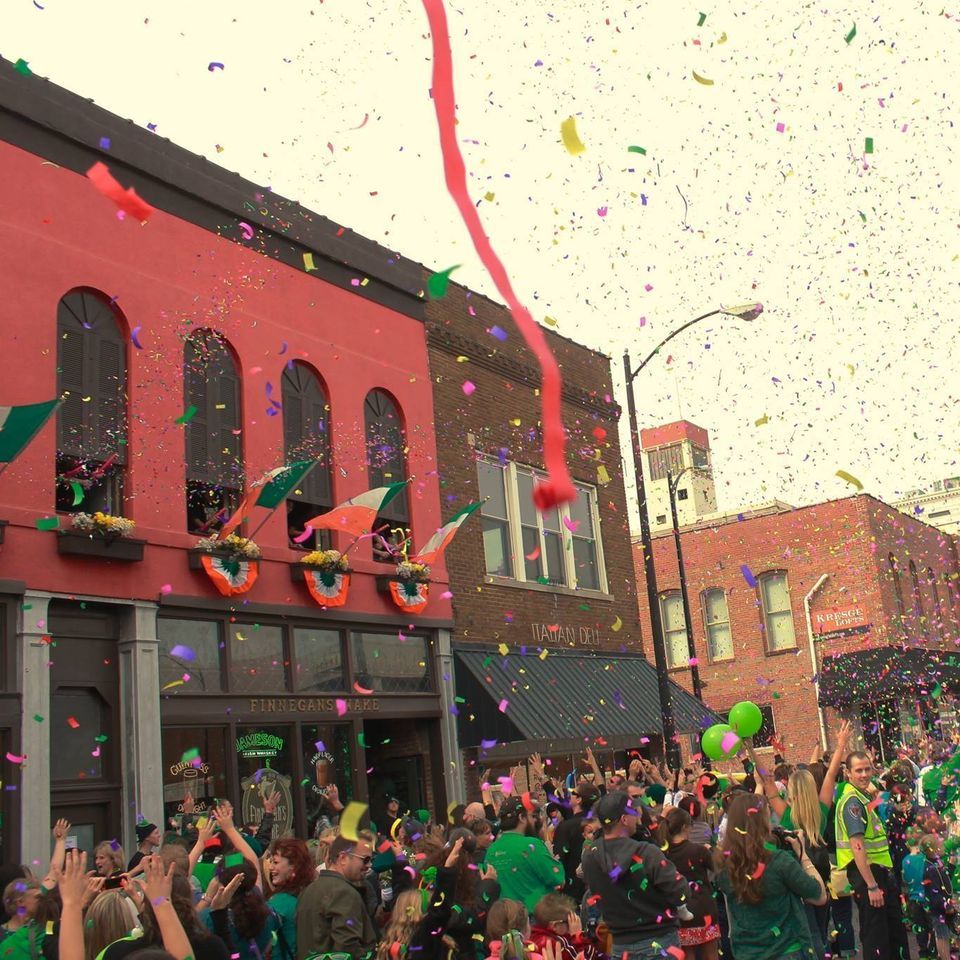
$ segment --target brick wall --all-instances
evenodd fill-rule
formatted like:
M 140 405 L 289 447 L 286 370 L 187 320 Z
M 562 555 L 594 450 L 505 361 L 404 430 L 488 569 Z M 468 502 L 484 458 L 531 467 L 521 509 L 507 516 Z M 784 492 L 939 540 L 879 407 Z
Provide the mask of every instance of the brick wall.
M 810 603 L 812 611 L 859 605 L 872 628 L 869 633 L 815 643 L 818 664 L 824 656 L 891 644 L 900 639 L 924 647 L 953 646 L 959 641 L 960 605 L 947 602 L 948 585 L 956 586 L 958 571 L 955 541 L 947 534 L 906 516 L 869 496 L 857 496 L 779 513 L 688 529 L 681 533 L 697 656 L 706 704 L 723 711 L 744 698 L 772 705 L 777 729 L 792 756 L 805 758 L 818 738 L 816 702 L 803 600 L 824 573 L 829 576 Z M 759 589 L 749 585 L 741 569 L 744 564 L 755 578 L 767 571 L 782 570 L 787 573 L 797 648 L 773 654 L 766 649 Z M 722 587 L 726 592 L 734 649 L 733 660 L 710 662 L 700 595 L 709 587 Z M 653 540 L 659 591 L 680 589 L 672 533 Z M 894 583 L 886 560 L 894 552 L 901 567 L 906 615 L 901 631 L 896 612 Z M 908 563 L 912 558 L 921 574 L 922 619 L 911 613 L 911 591 Z M 644 631 L 649 631 L 641 550 L 637 543 L 634 552 Z M 941 598 L 942 626 L 936 621 L 933 590 L 924 577 L 928 568 L 933 571 Z M 689 668 L 673 669 L 671 678 L 690 689 Z M 836 722 L 828 710 L 828 722 Z
M 573 591 L 496 583 L 486 575 L 480 522 L 472 521 L 463 526 L 446 553 L 456 624 L 453 640 L 535 645 L 531 624 L 573 626 L 575 643 L 560 639 L 547 645 L 579 645 L 582 627 L 591 630 L 585 649 L 637 650 L 641 644 L 617 424 L 619 410 L 612 397 L 610 359 L 547 330 L 547 337 L 559 363 L 564 381 L 563 419 L 568 433 L 568 462 L 573 478 L 596 486 L 603 553 L 610 597 L 585 597 Z M 428 352 L 433 381 L 442 509 L 445 517 L 479 497 L 476 458 L 483 453 L 543 468 L 540 420 L 539 373 L 506 308 L 452 283 L 446 298 L 427 304 Z M 508 334 L 504 341 L 487 332 L 496 325 Z M 464 395 L 463 384 L 468 380 L 477 387 L 470 396 Z

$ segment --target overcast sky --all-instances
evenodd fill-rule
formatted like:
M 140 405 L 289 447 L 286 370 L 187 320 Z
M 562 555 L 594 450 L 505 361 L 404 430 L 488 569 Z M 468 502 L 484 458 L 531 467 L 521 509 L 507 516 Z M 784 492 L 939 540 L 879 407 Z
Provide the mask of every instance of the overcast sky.
M 835 472 L 844 469 L 885 500 L 960 471 L 956 325 L 960 246 L 956 94 L 960 69 L 960 3 L 952 0 L 824 5 L 770 0 L 524 3 L 476 0 L 449 6 L 461 145 L 481 215 L 521 297 L 537 318 L 553 317 L 560 332 L 612 355 L 618 376 L 625 346 L 639 359 L 675 326 L 722 303 L 762 300 L 768 311 L 758 323 L 706 322 L 675 339 L 636 380 L 642 427 L 687 417 L 710 431 L 721 509 L 775 498 L 801 505 L 854 492 Z M 313 0 L 143 3 L 136 0 L 2 0 L 0 41 L 4 58 L 28 60 L 32 70 L 175 142 L 436 269 L 462 264 L 455 279 L 495 297 L 443 184 L 435 118 L 429 96 L 431 49 L 422 5 L 414 0 Z M 561 143 L 560 123 L 573 115 L 586 152 L 573 157 Z

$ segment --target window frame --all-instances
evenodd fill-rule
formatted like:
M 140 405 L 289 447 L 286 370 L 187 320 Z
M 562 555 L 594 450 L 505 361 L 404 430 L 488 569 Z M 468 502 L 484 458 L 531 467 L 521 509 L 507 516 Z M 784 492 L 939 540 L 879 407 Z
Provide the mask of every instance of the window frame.
M 763 633 L 765 653 L 770 656 L 793 652 L 798 649 L 798 644 L 796 627 L 792 605 L 792 594 L 790 588 L 788 571 L 783 568 L 765 571 L 757 576 L 757 593 Z M 769 625 L 769 617 L 771 613 L 778 614 L 786 612 L 781 610 L 775 611 L 768 611 L 765 602 L 763 585 L 766 580 L 779 576 L 783 577 L 787 595 L 793 641 L 792 646 L 775 649 L 771 648 L 770 641 L 771 632 Z
M 682 592 L 678 589 L 669 589 L 661 592 L 658 597 L 661 617 L 661 636 L 666 666 L 669 671 L 689 669 L 690 663 L 689 648 L 687 640 L 687 628 L 683 609 Z M 675 601 L 679 604 L 679 611 L 682 627 L 668 632 L 672 635 L 682 630 L 683 638 L 683 656 L 681 662 L 671 662 L 671 646 L 668 639 L 666 608 L 666 603 Z
M 194 406 L 197 411 L 184 427 L 184 484 L 187 532 L 193 535 L 208 535 L 223 525 L 214 523 L 219 513 L 231 513 L 239 507 L 246 486 L 244 393 L 241 363 L 227 337 L 215 328 L 203 327 L 192 331 L 184 341 L 181 354 L 182 386 L 184 409 Z M 223 506 L 208 521 L 209 531 L 191 530 L 191 498 L 201 489 L 220 491 Z M 211 355 L 203 372 L 203 410 L 193 391 L 195 371 L 188 361 L 201 353 L 203 344 L 214 341 L 231 367 L 211 373 L 208 366 L 215 364 L 217 359 Z M 227 404 L 219 405 L 224 383 L 235 384 L 236 426 L 231 425 L 226 417 Z M 198 430 L 205 437 L 206 463 L 197 465 L 193 456 L 192 441 Z M 211 450 L 220 444 L 224 430 L 230 430 L 237 448 L 228 456 L 222 451 L 211 457 Z M 239 468 L 230 485 L 223 481 L 230 471 L 230 463 L 236 463 Z
M 518 473 L 531 474 L 534 484 L 547 478 L 543 469 L 510 461 L 504 462 L 480 454 L 476 459 L 477 463 L 485 463 L 503 471 L 507 517 L 507 530 L 513 575 L 508 577 L 498 574 L 484 573 L 488 577 L 501 581 L 535 585 L 539 589 L 609 595 L 609 586 L 606 574 L 597 489 L 592 484 L 578 480 L 574 481 L 580 495 L 589 494 L 589 512 L 593 530 L 593 542 L 595 551 L 598 587 L 578 587 L 573 547 L 574 538 L 585 540 L 589 538 L 576 536 L 566 523 L 571 520 L 568 504 L 557 507 L 561 539 L 564 574 L 563 583 L 543 582 L 539 579 L 529 580 L 526 575 L 526 556 L 523 545 L 523 525 L 521 517 Z M 546 561 L 546 546 L 542 511 L 536 510 L 537 526 L 539 535 L 540 559 L 544 563 L 545 577 L 552 577 Z M 486 556 L 483 567 L 486 571 Z
M 924 612 L 923 601 L 918 572 L 915 561 L 911 558 L 908 564 L 911 581 L 912 615 L 915 624 L 924 639 L 929 639 L 929 624 Z
M 407 481 L 410 475 L 408 458 L 409 438 L 402 406 L 392 392 L 383 387 L 374 386 L 365 393 L 363 403 L 363 440 L 369 488 Z M 408 484 L 385 506 L 383 514 L 378 514 L 374 521 L 374 530 L 382 527 L 384 523 L 389 524 L 389 529 L 380 535 L 397 547 L 401 539 L 394 534 L 395 529 L 405 531 L 405 543 L 408 551 L 413 548 L 412 504 Z M 384 440 L 388 439 L 386 435 L 389 430 L 389 410 L 377 411 L 372 398 L 382 398 L 392 410 L 399 439 L 398 457 L 397 462 L 375 466 L 371 459 L 371 448 L 377 445 L 377 436 L 371 436 L 378 423 L 387 422 L 388 426 L 383 428 Z M 380 547 L 375 539 L 371 537 L 371 551 L 374 562 L 391 564 L 397 562 Z M 396 467 L 400 470 L 401 476 L 386 476 L 386 467 Z
M 901 632 L 905 632 L 906 611 L 902 588 L 901 574 L 898 559 L 891 551 L 887 558 L 888 568 L 894 587 L 894 598 L 896 619 Z
M 321 376 L 311 365 L 301 360 L 292 360 L 284 366 L 280 384 L 284 463 L 288 464 L 309 458 L 318 461 L 298 487 L 285 498 L 284 509 L 288 519 L 288 547 L 301 552 L 317 549 L 328 549 L 332 544 L 331 531 L 316 531 L 305 541 L 295 542 L 290 531 L 292 514 L 299 508 L 307 518 L 327 512 L 335 507 L 332 456 L 332 411 L 328 392 Z M 322 406 L 325 429 L 317 432 L 319 451 L 316 456 L 306 449 L 310 441 L 303 428 L 308 416 L 303 407 L 304 403 Z M 293 423 L 290 412 L 294 394 L 301 407 L 299 423 Z
M 945 642 L 947 638 L 946 624 L 944 619 L 943 610 L 943 606 L 936 575 L 931 567 L 927 567 L 926 572 L 927 581 L 930 588 L 933 600 L 934 627 L 941 641 Z
M 701 611 L 705 633 L 708 663 L 728 663 L 735 660 L 735 648 L 731 623 L 730 619 L 729 602 L 725 589 L 718 586 L 704 588 L 700 593 Z M 725 624 L 728 630 L 731 650 L 729 657 L 715 657 L 711 633 L 711 627 Z M 726 620 L 718 620 L 711 622 L 708 618 L 707 596 L 712 593 L 720 593 L 723 599 L 726 616 Z
M 62 483 L 65 497 L 56 508 L 61 513 L 93 512 L 98 509 L 116 515 L 124 515 L 127 497 L 129 458 L 127 452 L 130 422 L 128 324 L 124 314 L 107 294 L 93 287 L 78 286 L 68 290 L 58 299 L 56 319 L 57 346 L 55 367 L 57 395 L 64 401 L 56 411 L 56 460 L 55 501 Z M 113 463 L 90 489 L 97 492 L 74 506 L 70 505 L 69 481 L 59 479 L 63 473 L 84 472 L 79 481 L 97 473 L 112 457 Z M 79 364 L 79 377 L 71 377 L 66 365 L 65 346 L 72 334 L 79 338 L 79 347 L 74 356 Z M 113 347 L 117 369 L 116 389 L 106 390 L 105 383 L 112 379 L 105 368 L 104 347 Z M 71 402 L 74 392 L 80 394 L 80 403 L 74 407 Z M 78 436 L 67 436 L 67 431 L 78 432 Z

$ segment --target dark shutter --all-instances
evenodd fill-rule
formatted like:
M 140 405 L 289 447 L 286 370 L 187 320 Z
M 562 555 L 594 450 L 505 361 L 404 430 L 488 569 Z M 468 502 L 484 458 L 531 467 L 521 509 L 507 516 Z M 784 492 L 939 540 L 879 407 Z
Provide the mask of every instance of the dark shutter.
M 192 481 L 236 489 L 242 489 L 243 457 L 239 377 L 232 355 L 218 333 L 201 329 L 190 336 L 186 344 L 184 356 L 185 401 L 187 408 L 194 405 L 196 413 L 186 426 L 187 479 Z
M 399 412 L 391 399 L 384 391 L 375 389 L 368 393 L 365 403 L 365 418 L 368 473 L 371 488 L 404 481 L 406 477 L 405 449 L 405 438 Z M 408 497 L 406 490 L 388 504 L 381 515 L 386 519 L 406 523 L 409 519 Z
M 210 482 L 211 476 L 208 438 L 206 365 L 203 361 L 202 354 L 195 339 L 202 334 L 196 334 L 187 340 L 184 353 L 184 411 L 192 406 L 196 408 L 196 412 L 192 419 L 185 425 L 185 445 L 187 465 L 187 480 L 199 482 Z
M 295 362 L 284 370 L 281 386 L 285 462 L 311 459 L 318 460 L 318 464 L 298 487 L 299 493 L 291 494 L 291 499 L 320 506 L 331 506 L 331 488 L 329 442 L 329 420 L 326 397 L 317 376 L 302 364 Z
M 104 293 L 77 290 L 64 295 L 58 306 L 58 390 L 64 401 L 58 412 L 58 446 L 60 454 L 87 460 L 103 461 L 115 453 L 122 464 L 126 462 L 126 376 L 124 339 L 115 313 Z

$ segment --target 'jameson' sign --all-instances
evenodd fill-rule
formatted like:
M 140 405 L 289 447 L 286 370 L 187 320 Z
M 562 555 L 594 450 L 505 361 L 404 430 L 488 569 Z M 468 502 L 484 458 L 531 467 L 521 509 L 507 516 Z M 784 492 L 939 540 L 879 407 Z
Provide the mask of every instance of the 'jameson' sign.
M 599 646 L 602 639 L 599 629 L 585 626 L 578 627 L 570 625 L 533 623 L 531 628 L 534 641 L 540 645 L 562 643 L 584 646 Z

